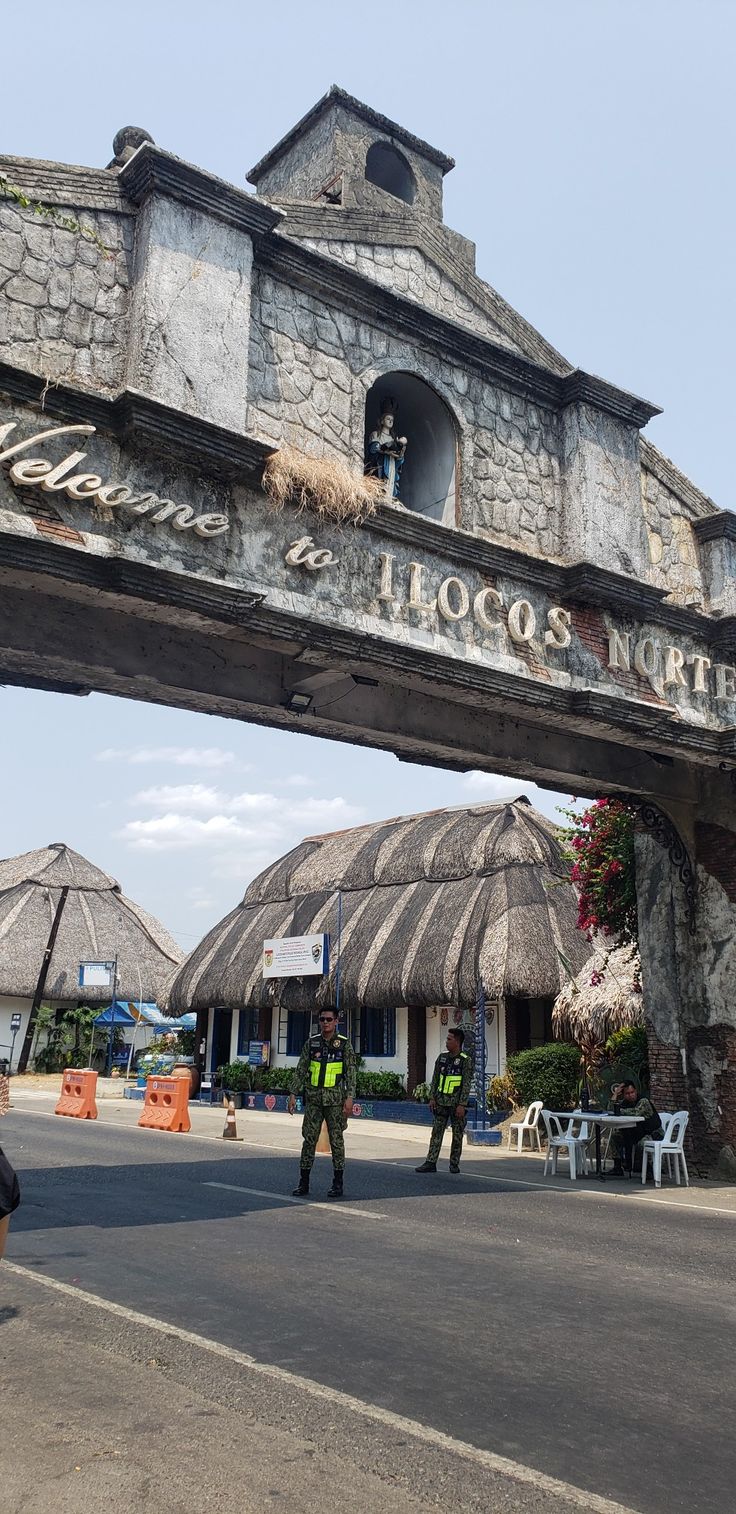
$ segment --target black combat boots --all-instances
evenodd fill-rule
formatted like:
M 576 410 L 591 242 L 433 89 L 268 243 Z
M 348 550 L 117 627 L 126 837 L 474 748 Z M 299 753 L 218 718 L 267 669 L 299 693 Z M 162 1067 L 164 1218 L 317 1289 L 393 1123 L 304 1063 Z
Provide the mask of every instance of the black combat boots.
M 327 1197 L 331 1199 L 343 1198 L 343 1171 L 333 1170 L 333 1180 L 331 1188 L 328 1190 Z
M 310 1187 L 310 1171 L 307 1169 L 300 1169 L 300 1178 L 298 1187 L 293 1192 L 293 1197 L 305 1197 L 309 1195 Z
M 414 1170 L 418 1173 L 436 1173 L 436 1164 L 425 1160 L 425 1162 Z

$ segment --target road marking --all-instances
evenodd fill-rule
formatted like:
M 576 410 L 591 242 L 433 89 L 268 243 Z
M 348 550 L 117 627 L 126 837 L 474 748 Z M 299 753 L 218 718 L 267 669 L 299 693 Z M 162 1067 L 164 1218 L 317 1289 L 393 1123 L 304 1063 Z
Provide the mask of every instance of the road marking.
M 589 1188 L 570 1183 L 563 1185 L 547 1182 L 504 1177 L 496 1174 L 471 1172 L 464 1168 L 462 1174 L 464 1178 L 522 1188 L 536 1189 L 545 1192 L 558 1192 L 573 1198 L 610 1201 L 641 1202 L 653 1207 L 668 1207 L 693 1214 L 708 1213 L 736 1219 L 736 1210 L 693 1203 L 686 1200 L 661 1199 L 648 1192 L 607 1192 L 600 1188 Z M 282 1155 L 292 1157 L 298 1153 L 298 1148 L 250 1140 L 246 1137 L 243 1151 L 232 1154 L 243 1157 L 252 1149 L 275 1151 Z M 389 1165 L 405 1172 L 412 1171 L 405 1163 L 415 1160 L 408 1157 L 404 1160 L 353 1155 L 350 1162 L 365 1162 L 374 1165 Z M 90 1129 L 116 1128 L 136 1132 L 139 1128 L 136 1122 L 105 1120 L 90 1123 Z M 220 1138 L 193 1132 L 188 1133 L 190 1139 L 221 1144 L 221 1155 L 225 1155 Z M 18 1105 L 14 1112 L 55 1119 L 54 1111 L 29 1110 L 21 1111 Z M 147 1140 L 155 1132 L 142 1131 Z M 319 1201 L 310 1201 L 313 1207 L 319 1207 Z M 430 1191 L 423 1188 L 417 1192 Z
M 257 1375 L 274 1380 L 374 1422 L 480 1466 L 490 1472 L 564 1500 L 589 1514 L 642 1514 L 635 1509 L 558 1479 L 512 1459 L 459 1440 L 435 1428 L 278 1366 L 258 1360 L 246 1353 L 186 1330 L 169 1322 L 141 1313 L 7 1260 L 2 1263 L 3 1270 L 73 1299 L 78 1303 L 105 1311 L 132 1324 L 152 1330 L 234 1363 Z
M 315 1209 L 326 1210 L 333 1214 L 340 1214 L 348 1216 L 358 1216 L 373 1220 L 386 1220 L 388 1215 L 353 1207 L 348 1200 L 347 1206 L 342 1206 L 336 1202 L 329 1203 L 307 1198 L 299 1198 L 278 1193 L 216 1181 L 203 1181 L 203 1186 L 277 1200 L 281 1203 L 297 1205 L 311 1210 Z
M 660 1207 L 665 1206 L 695 1214 L 712 1213 L 736 1219 L 736 1210 L 697 1204 L 686 1201 L 659 1199 L 648 1193 L 636 1191 L 636 1186 L 633 1192 L 607 1192 L 594 1188 L 577 1187 L 577 1183 L 563 1186 L 550 1184 L 546 1181 L 536 1181 L 504 1177 L 500 1175 L 470 1172 L 463 1168 L 462 1176 L 469 1179 L 520 1187 L 537 1189 L 543 1192 L 559 1192 L 573 1198 L 596 1200 L 644 1202 L 649 1206 Z M 409 1171 L 402 1160 L 382 1158 L 352 1158 L 359 1161 L 367 1160 L 379 1165 L 390 1165 L 404 1171 Z

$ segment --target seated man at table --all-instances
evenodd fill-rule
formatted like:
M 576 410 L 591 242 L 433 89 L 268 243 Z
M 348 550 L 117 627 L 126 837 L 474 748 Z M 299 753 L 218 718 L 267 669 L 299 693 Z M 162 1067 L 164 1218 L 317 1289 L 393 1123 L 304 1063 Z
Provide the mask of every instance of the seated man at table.
M 633 1166 L 634 1152 L 641 1149 L 641 1143 L 646 1139 L 662 1140 L 664 1135 L 659 1115 L 649 1098 L 641 1095 L 634 1079 L 627 1079 L 611 1088 L 610 1111 L 637 1117 L 638 1122 L 635 1126 L 625 1127 L 612 1132 L 611 1139 L 614 1151 L 613 1176 L 623 1176 L 625 1171 L 630 1172 Z

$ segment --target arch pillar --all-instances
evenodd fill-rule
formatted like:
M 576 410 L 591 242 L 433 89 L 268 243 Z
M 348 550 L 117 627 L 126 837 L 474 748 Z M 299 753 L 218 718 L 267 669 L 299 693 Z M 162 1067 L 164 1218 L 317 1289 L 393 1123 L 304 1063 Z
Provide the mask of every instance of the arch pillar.
M 664 1109 L 690 1109 L 689 1146 L 697 1170 L 736 1179 L 736 792 L 728 775 L 716 773 L 704 779 L 692 823 L 692 841 L 686 851 L 673 828 L 638 829 L 635 841 L 640 950 L 654 1102 Z

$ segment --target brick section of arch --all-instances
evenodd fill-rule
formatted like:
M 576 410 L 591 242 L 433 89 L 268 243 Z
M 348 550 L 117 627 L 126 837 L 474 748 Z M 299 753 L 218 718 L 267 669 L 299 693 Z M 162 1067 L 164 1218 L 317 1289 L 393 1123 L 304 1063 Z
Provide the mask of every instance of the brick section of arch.
M 721 884 L 730 901 L 736 902 L 736 833 L 717 824 L 697 822 L 695 827 L 696 837 L 696 850 L 698 863 Z

